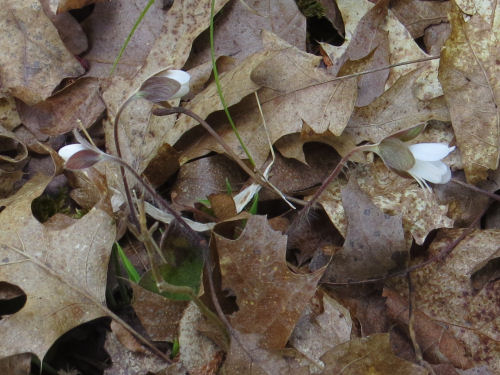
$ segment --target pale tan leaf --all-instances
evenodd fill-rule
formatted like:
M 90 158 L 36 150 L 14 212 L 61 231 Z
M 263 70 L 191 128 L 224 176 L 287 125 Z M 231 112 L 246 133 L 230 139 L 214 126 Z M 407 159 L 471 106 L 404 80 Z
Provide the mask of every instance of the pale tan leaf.
M 104 344 L 104 348 L 111 358 L 112 363 L 110 367 L 104 370 L 104 375 L 141 375 L 162 370 L 169 366 L 164 360 L 155 355 L 148 352 L 144 352 L 132 350 L 127 346 L 123 344 L 124 337 L 120 341 L 120 335 L 127 336 L 127 340 L 131 342 L 135 341 L 135 345 L 141 348 L 139 343 L 128 331 L 124 331 L 122 327 L 118 325 L 113 326 L 112 322 L 112 331 L 106 333 L 106 340 Z
M 105 123 L 106 140 L 108 149 L 115 150 L 112 132 L 112 122 L 119 107 L 147 78 L 169 67 L 179 69 L 183 66 L 188 57 L 193 40 L 209 25 L 210 13 L 210 4 L 194 0 L 185 0 L 183 1 L 175 1 L 169 10 L 158 36 L 154 41 L 146 58 L 140 61 L 138 65 L 139 69 L 132 80 L 126 80 L 119 76 L 115 76 L 103 93 L 103 98 L 108 109 L 109 121 Z M 172 126 L 175 120 L 175 116 L 157 117 L 150 119 L 151 104 L 141 100 L 132 102 L 129 109 L 122 114 L 120 122 L 120 129 L 123 129 L 121 149 L 125 159 L 138 166 L 138 170 L 142 171 L 154 157 L 157 149 L 161 146 L 172 131 Z M 216 13 L 229 0 L 217 0 L 215 6 Z
M 50 96 L 52 92 L 59 84 L 63 78 L 79 76 L 85 71 L 80 64 L 69 52 L 63 44 L 56 29 L 44 13 L 41 4 L 36 0 L 19 1 L 11 0 L 2 0 L 0 4 L 2 11 L 0 18 L 0 27 L 3 31 L 0 41 L 0 47 L 2 51 L 0 55 L 0 74 L 3 93 L 7 92 L 31 105 L 43 100 Z
M 318 291 L 304 311 L 293 332 L 289 340 L 289 344 L 303 354 L 315 364 L 312 368 L 317 367 L 323 369 L 325 364 L 320 361 L 321 356 L 334 347 L 350 340 L 351 336 L 352 322 L 349 311 L 334 299 L 320 291 Z
M 395 374 L 418 375 L 426 375 L 429 373 L 422 367 L 402 359 L 393 354 L 389 340 L 389 334 L 377 334 L 363 338 L 355 339 L 343 344 L 337 346 L 322 356 L 321 359 L 326 364 L 326 368 L 321 374 L 325 375 L 334 374 L 350 375 L 369 374 Z
M 422 244 L 430 231 L 437 228 L 453 227 L 453 221 L 447 217 L 448 206 L 439 204 L 434 196 L 426 193 L 412 179 L 401 177 L 390 170 L 378 159 L 374 164 L 359 166 L 354 172 L 361 189 L 368 194 L 375 205 L 385 213 L 392 215 L 401 213 L 405 232 L 410 233 L 418 244 Z M 321 203 L 335 226 L 342 234 L 346 234 L 346 221 L 344 212 L 341 202 L 341 196 L 340 191 L 342 184 L 339 180 L 335 180 L 320 198 Z
M 228 352 L 223 366 L 220 372 L 221 374 L 260 375 L 310 375 L 308 366 L 301 364 L 299 360 L 300 356 L 297 352 L 293 351 L 286 356 L 280 355 L 278 351 L 267 350 L 261 347 L 262 336 L 254 333 L 250 334 L 241 334 L 236 332 L 238 339 L 231 340 L 231 345 Z
M 252 70 L 251 75 L 252 81 L 263 87 L 258 93 L 270 138 L 273 143 L 284 135 L 300 132 L 305 122 L 315 133 L 323 133 L 327 130 L 336 135 L 341 134 L 351 114 L 356 98 L 356 80 L 330 81 L 334 77 L 318 66 L 321 58 L 301 51 L 287 44 L 268 32 L 263 33 L 267 47 L 276 51 Z M 236 106 L 230 109 L 239 132 L 252 157 L 258 166 L 262 165 L 269 153 L 266 131 L 254 97 L 250 96 Z M 211 138 L 207 137 L 188 149 L 183 156 L 183 161 L 201 155 L 209 150 L 223 152 L 222 148 Z M 239 147 L 229 124 L 224 123 L 218 128 L 219 133 L 229 145 L 243 158 L 247 157 Z
M 40 0 L 45 13 L 50 19 L 56 28 L 60 36 L 62 41 L 68 50 L 74 55 L 79 55 L 88 49 L 88 42 L 87 37 L 82 28 L 81 24 L 69 13 L 62 13 L 56 14 L 55 9 L 51 9 L 51 4 L 54 8 L 54 2 L 59 0 Z
M 500 134 L 500 111 L 499 107 L 500 87 L 500 65 L 498 61 L 500 54 L 500 44 L 495 32 L 495 26 L 479 15 L 475 15 L 466 21 L 463 15 L 455 5 L 451 12 L 451 18 L 452 32 L 442 51 L 441 64 L 439 70 L 439 78 L 444 90 L 450 112 L 452 123 L 464 163 L 465 172 L 468 180 L 473 183 L 485 179 L 487 171 L 498 167 Z
M 0 359 L 0 373 L 8 375 L 28 375 L 30 371 L 31 363 L 31 354 L 27 353 L 16 355 Z
M 449 121 L 449 113 L 443 97 L 439 97 L 431 100 L 421 100 L 415 96 L 414 91 L 422 70 L 415 70 L 404 75 L 379 97 L 368 106 L 355 109 L 349 121 L 345 131 L 356 139 L 356 143 L 368 140 L 375 143 L 400 130 L 406 129 L 411 127 L 418 123 L 434 119 L 442 121 Z
M 447 13 L 450 8 L 450 3 L 439 1 L 426 2 L 411 0 L 400 0 L 396 2 L 393 2 L 391 10 L 405 27 L 406 27 L 414 39 L 416 39 L 423 36 L 425 29 L 432 25 L 439 24 L 447 21 Z
M 21 124 L 21 120 L 17 111 L 16 106 L 15 100 L 12 96 L 8 96 L 0 99 L 0 125 L 7 130 L 11 131 Z
M 191 373 L 195 373 L 201 369 L 215 358 L 220 350 L 216 344 L 198 331 L 198 326 L 206 319 L 195 304 L 191 302 L 184 311 L 179 328 L 179 337 L 180 355 L 179 359 L 183 366 Z
M 54 229 L 41 224 L 31 215 L 31 201 L 41 194 L 52 177 L 37 175 L 22 187 L 11 200 L 0 201 L 0 205 L 9 204 L 0 214 L 0 279 L 8 282 L 21 288 L 27 296 L 27 301 L 21 310 L 0 320 L 3 344 L 0 348 L 0 355 L 5 356 L 21 353 L 32 352 L 42 359 L 55 340 L 73 327 L 106 314 L 105 301 L 105 290 L 108 259 L 115 236 L 115 230 L 112 218 L 102 210 L 94 208 L 80 220 L 73 220 L 73 224 L 62 229 Z

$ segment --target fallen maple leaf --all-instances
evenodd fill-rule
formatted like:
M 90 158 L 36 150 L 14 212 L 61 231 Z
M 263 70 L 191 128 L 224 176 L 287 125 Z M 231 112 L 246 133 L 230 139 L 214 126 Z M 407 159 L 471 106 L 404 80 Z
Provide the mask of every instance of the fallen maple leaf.
M 265 216 L 251 216 L 248 220 L 241 236 L 235 240 L 230 240 L 216 234 L 215 242 L 220 261 L 220 266 L 222 277 L 222 288 L 232 290 L 235 294 L 239 310 L 229 317 L 232 327 L 244 334 L 256 334 L 260 336 L 259 345 L 262 349 L 280 348 L 284 347 L 303 310 L 315 292 L 316 286 L 324 270 L 311 274 L 302 275 L 293 273 L 288 267 L 285 260 L 286 246 L 286 237 L 280 233 L 272 230 L 269 225 Z
M 23 290 L 27 297 L 26 303 L 21 310 L 0 320 L 0 329 L 2 333 L 2 344 L 0 348 L 0 357 L 28 352 L 35 353 L 41 360 L 56 339 L 69 330 L 83 323 L 107 314 L 105 303 L 105 290 L 108 259 L 115 236 L 115 229 L 112 218 L 102 210 L 94 208 L 80 220 L 73 220 L 73 224 L 58 229 L 52 225 L 48 227 L 37 221 L 31 213 L 31 201 L 40 195 L 52 178 L 39 174 L 26 183 L 10 200 L 0 202 L 0 206 L 9 203 L 0 214 L 0 279 L 17 286 Z

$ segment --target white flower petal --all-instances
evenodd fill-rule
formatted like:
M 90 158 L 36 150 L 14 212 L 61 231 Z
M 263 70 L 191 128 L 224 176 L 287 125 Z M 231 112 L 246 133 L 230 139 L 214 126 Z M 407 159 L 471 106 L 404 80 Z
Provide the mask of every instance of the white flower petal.
M 164 73 L 160 75 L 174 80 L 178 82 L 181 86 L 179 90 L 171 97 L 169 99 L 181 98 L 188 93 L 190 88 L 189 85 L 190 78 L 190 74 L 182 70 L 169 70 Z
M 448 166 L 444 163 L 440 161 L 430 161 L 416 160 L 414 165 L 411 169 L 407 171 L 409 174 L 436 184 L 443 184 L 448 182 L 451 178 L 451 172 Z
M 244 189 L 236 195 L 233 198 L 235 205 L 237 214 L 238 213 L 240 213 L 252 199 L 253 198 L 255 194 L 259 192 L 262 186 L 258 184 L 254 183 Z
M 409 148 L 415 158 L 424 161 L 438 161 L 444 158 L 456 148 L 454 147 L 448 147 L 448 145 L 444 143 L 417 143 L 419 144 L 409 145 Z
M 58 153 L 61 158 L 65 161 L 69 160 L 69 158 L 78 152 L 87 149 L 87 147 L 83 146 L 84 145 L 77 143 L 79 144 L 71 144 L 63 147 L 59 149 Z

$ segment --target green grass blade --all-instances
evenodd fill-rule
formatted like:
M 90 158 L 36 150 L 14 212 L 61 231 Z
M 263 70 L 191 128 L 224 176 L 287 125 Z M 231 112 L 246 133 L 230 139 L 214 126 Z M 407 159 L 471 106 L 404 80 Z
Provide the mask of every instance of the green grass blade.
M 139 274 L 124 252 L 120 245 L 116 242 L 115 245 L 119 256 L 125 268 L 127 273 L 130 280 L 136 283 L 139 283 L 140 279 L 140 275 Z
M 258 204 L 259 194 L 257 191 L 254 196 L 252 202 L 251 207 L 250 207 L 248 212 L 253 215 L 255 215 L 257 214 Z
M 212 0 L 211 3 L 210 26 L 210 49 L 211 53 L 212 67 L 214 75 L 214 79 L 217 87 L 218 94 L 231 127 L 241 146 L 248 158 L 252 166 L 255 167 L 256 165 L 254 161 L 240 136 L 238 131 L 234 123 L 230 114 L 223 95 L 216 64 L 214 44 L 214 26 L 215 4 L 215 0 Z
M 145 7 L 140 14 L 133 27 L 127 37 L 123 45 L 122 46 L 120 51 L 114 62 L 111 70 L 109 76 L 112 76 L 116 68 L 118 63 L 122 56 L 125 50 L 136 30 L 151 6 L 154 4 L 155 0 L 149 0 L 149 1 Z

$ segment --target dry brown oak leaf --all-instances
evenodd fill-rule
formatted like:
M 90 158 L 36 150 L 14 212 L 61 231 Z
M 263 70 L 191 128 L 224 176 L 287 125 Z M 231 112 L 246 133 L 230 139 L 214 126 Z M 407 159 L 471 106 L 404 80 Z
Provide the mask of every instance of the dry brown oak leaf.
M 239 238 L 235 240 L 231 240 L 216 234 L 215 238 L 217 250 L 219 255 L 222 278 L 222 288 L 234 291 L 239 310 L 230 316 L 230 321 L 233 328 L 244 334 L 254 333 L 262 335 L 258 345 L 265 349 L 278 349 L 284 347 L 304 309 L 314 294 L 323 269 L 313 274 L 296 274 L 289 269 L 285 261 L 287 237 L 278 232 L 271 229 L 265 216 L 251 216 Z
M 41 224 L 32 214 L 31 209 L 32 200 L 40 195 L 52 178 L 39 173 L 29 181 L 12 197 L 0 201 L 0 206 L 7 206 L 0 214 L 0 280 L 16 285 L 23 290 L 27 297 L 25 305 L 16 313 L 3 317 L 0 321 L 0 334 L 2 341 L 0 348 L 0 358 L 20 353 L 32 352 L 42 359 L 54 341 L 67 331 L 87 321 L 106 315 L 105 296 L 107 265 L 112 245 L 115 238 L 115 226 L 111 217 L 100 209 L 94 208 L 82 218 L 65 227 Z
M 0 0 L 0 28 L 2 32 L 0 36 L 0 85 L 2 94 L 6 92 L 28 104 L 32 105 L 45 99 L 51 95 L 53 91 L 60 83 L 63 78 L 79 76 L 84 73 L 84 69 L 65 47 L 56 29 L 50 20 L 45 14 L 39 1 L 35 0 L 18 1 L 14 0 Z
M 449 109 L 453 128 L 456 136 L 457 144 L 461 154 L 467 179 L 471 184 L 485 179 L 489 169 L 493 170 L 497 169 L 500 152 L 500 111 L 498 107 L 500 95 L 500 46 L 499 42 L 500 36 L 500 17 L 496 16 L 494 11 L 485 15 L 475 14 L 466 21 L 457 6 L 453 6 L 450 15 L 452 31 L 442 50 L 439 71 L 439 77 Z

